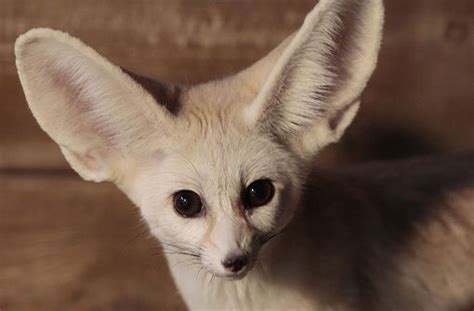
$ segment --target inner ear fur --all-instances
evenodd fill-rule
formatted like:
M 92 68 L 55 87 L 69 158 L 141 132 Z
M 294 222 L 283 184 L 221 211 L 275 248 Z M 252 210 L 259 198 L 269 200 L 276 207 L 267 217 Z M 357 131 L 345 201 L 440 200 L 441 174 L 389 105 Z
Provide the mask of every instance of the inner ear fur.
M 145 152 L 150 146 L 149 141 L 160 142 L 173 133 L 173 113 L 158 104 L 153 96 L 132 77 L 80 41 L 62 32 L 49 29 L 42 28 L 32 30 L 20 36 L 15 43 L 16 64 L 21 83 L 30 109 L 43 130 L 59 145 L 69 163 L 84 179 L 97 181 L 112 180 L 118 177 L 117 169 L 118 163 L 128 155 L 138 152 Z
M 339 139 L 356 114 L 360 103 L 359 99 L 376 65 L 383 25 L 383 5 L 381 0 L 321 0 L 307 16 L 303 25 L 297 33 L 288 39 L 285 47 L 280 52 L 278 57 L 254 101 L 243 110 L 243 117 L 248 124 L 268 133 L 278 136 L 280 140 L 285 141 L 303 157 L 310 157 L 323 147 Z M 276 58 L 274 54 L 269 54 L 267 63 Z M 268 67 L 261 67 L 263 73 Z M 259 63 L 266 63 L 265 59 Z

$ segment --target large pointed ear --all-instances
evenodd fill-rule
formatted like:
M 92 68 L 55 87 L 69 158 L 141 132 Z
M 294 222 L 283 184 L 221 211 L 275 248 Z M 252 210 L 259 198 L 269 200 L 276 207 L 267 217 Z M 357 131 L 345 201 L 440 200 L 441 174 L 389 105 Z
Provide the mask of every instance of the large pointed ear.
M 120 178 L 120 168 L 127 166 L 123 163 L 131 153 L 144 149 L 150 140 L 158 141 L 172 131 L 173 115 L 158 105 L 153 96 L 148 92 L 132 77 L 75 38 L 61 32 L 48 29 L 33 29 L 18 38 L 15 45 L 16 63 L 20 80 L 30 108 L 41 127 L 56 142 L 71 165 L 84 179 L 96 181 L 115 180 Z
M 245 121 L 251 126 L 256 126 L 261 130 L 271 133 L 290 146 L 304 158 L 310 158 L 319 150 L 328 144 L 337 141 L 351 122 L 358 109 L 360 96 L 374 70 L 380 45 L 383 22 L 383 7 L 382 0 L 321 0 L 309 14 L 300 30 L 293 36 L 274 64 L 255 100 L 250 105 L 245 107 L 243 113 Z M 278 53 L 273 52 L 260 64 L 271 64 Z M 259 65 L 264 73 L 268 66 Z

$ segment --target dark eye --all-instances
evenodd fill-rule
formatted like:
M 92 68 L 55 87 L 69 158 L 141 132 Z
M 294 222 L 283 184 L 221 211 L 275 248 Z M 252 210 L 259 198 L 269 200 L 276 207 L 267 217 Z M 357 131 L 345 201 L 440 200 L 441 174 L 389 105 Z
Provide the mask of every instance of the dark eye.
M 274 187 L 271 181 L 262 179 L 255 181 L 248 186 L 245 192 L 245 196 L 246 208 L 250 209 L 262 206 L 270 202 L 273 197 L 274 193 Z
M 199 195 L 192 191 L 188 190 L 183 190 L 174 194 L 174 207 L 177 213 L 183 217 L 195 217 L 201 212 L 202 208 L 202 203 Z

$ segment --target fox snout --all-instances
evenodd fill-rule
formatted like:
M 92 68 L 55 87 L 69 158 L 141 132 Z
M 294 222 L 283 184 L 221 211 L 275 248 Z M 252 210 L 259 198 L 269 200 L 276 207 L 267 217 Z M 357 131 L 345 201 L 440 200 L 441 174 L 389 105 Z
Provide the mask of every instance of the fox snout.
M 219 276 L 230 278 L 237 278 L 245 276 L 248 271 L 250 271 L 256 259 L 258 251 L 258 244 L 254 242 L 257 234 L 250 224 L 236 216 L 223 215 L 214 221 L 216 222 L 211 230 L 208 240 L 203 242 L 207 244 L 204 248 L 208 254 L 203 255 L 203 264 L 213 273 Z
M 226 258 L 222 263 L 222 264 L 226 270 L 232 273 L 238 273 L 244 269 L 247 265 L 249 262 L 249 258 L 247 255 L 243 254 L 244 255 L 231 255 Z
M 249 253 L 241 250 L 234 252 L 230 253 L 222 259 L 216 268 L 210 268 L 211 272 L 218 276 L 230 279 L 240 279 L 246 276 L 248 272 L 252 269 L 256 261 L 256 252 Z

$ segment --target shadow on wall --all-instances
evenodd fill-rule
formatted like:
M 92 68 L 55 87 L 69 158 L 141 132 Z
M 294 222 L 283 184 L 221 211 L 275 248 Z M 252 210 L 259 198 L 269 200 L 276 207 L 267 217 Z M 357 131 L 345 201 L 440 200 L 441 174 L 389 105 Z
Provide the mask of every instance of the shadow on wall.
M 49 0 L 47 6 L 55 10 L 44 10 L 45 4 L 22 0 L 8 0 L 1 2 L 0 23 L 3 30 L 0 34 L 0 59 L 2 63 L 0 75 L 0 90 L 4 99 L 0 109 L 0 131 L 3 137 L 0 143 L 0 168 L 13 167 L 67 168 L 66 164 L 57 148 L 40 130 L 28 111 L 16 74 L 13 59 L 13 42 L 19 34 L 33 27 L 46 26 L 66 31 L 80 38 L 119 65 L 136 72 L 174 82 L 191 83 L 224 76 L 245 67 L 265 54 L 300 25 L 305 15 L 315 4 L 315 0 L 300 0 L 296 1 L 274 0 L 270 6 L 267 0 L 213 1 L 205 0 L 197 2 L 192 0 L 168 1 L 114 1 L 110 0 L 74 2 Z M 378 67 L 363 97 L 362 109 L 340 147 L 332 148 L 335 154 L 350 160 L 350 152 L 360 153 L 356 161 L 404 156 L 432 151 L 470 150 L 474 145 L 474 91 L 472 87 L 474 62 L 474 9 L 471 0 L 459 0 L 454 3 L 446 0 L 387 0 L 385 36 Z M 389 147 L 391 140 L 401 147 Z
M 147 1 L 103 0 L 63 1 L 0 0 L 0 93 L 2 97 L 0 108 L 0 306 L 9 310 L 88 310 L 96 308 L 115 310 L 152 310 L 158 305 L 167 310 L 183 309 L 183 305 L 173 285 L 162 255 L 155 256 L 157 245 L 147 235 L 129 201 L 110 185 L 97 185 L 80 182 L 70 171 L 58 148 L 39 128 L 28 109 L 16 73 L 13 52 L 14 39 L 30 28 L 41 26 L 64 30 L 80 38 L 115 63 L 136 72 L 174 82 L 193 83 L 227 75 L 247 66 L 264 55 L 299 26 L 317 0 L 205 0 Z M 386 24 L 385 37 L 378 67 L 364 95 L 360 113 L 340 144 L 332 146 L 321 155 L 319 162 L 328 165 L 405 157 L 418 154 L 467 150 L 474 148 L 474 5 L 472 0 L 386 0 Z

